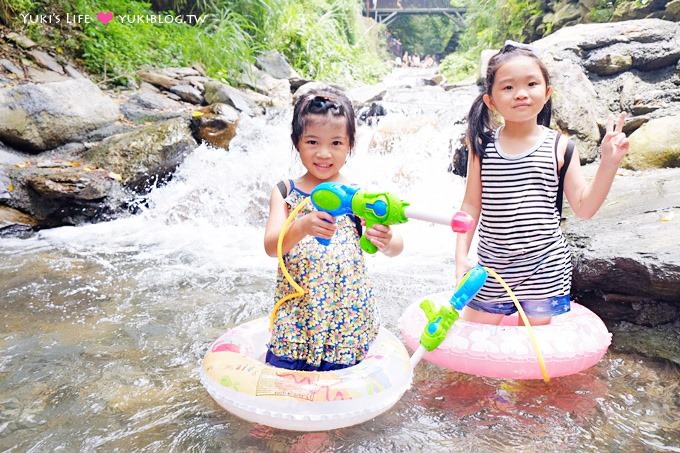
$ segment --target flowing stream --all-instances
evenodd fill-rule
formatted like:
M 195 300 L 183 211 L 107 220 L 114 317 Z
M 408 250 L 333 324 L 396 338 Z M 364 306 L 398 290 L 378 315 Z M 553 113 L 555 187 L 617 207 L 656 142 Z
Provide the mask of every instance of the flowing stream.
M 171 182 L 152 191 L 141 214 L 101 224 L 47 230 L 29 239 L 0 239 L 0 451 L 261 451 L 284 452 L 321 451 L 680 451 L 680 369 L 664 362 L 610 351 L 595 368 L 550 382 L 486 379 L 442 370 L 423 362 L 418 365 L 413 386 L 391 410 L 362 425 L 326 432 L 304 433 L 281 431 L 245 422 L 220 409 L 197 380 L 201 360 L 211 342 L 229 327 L 269 313 L 277 261 L 265 255 L 262 243 L 269 194 L 276 181 L 302 172 L 289 140 L 290 110 L 259 118 L 243 118 L 229 151 L 199 146 L 181 165 Z M 475 93 L 472 87 L 444 94 L 433 87 L 391 90 L 384 102 L 390 112 L 404 111 L 409 117 L 391 112 L 377 128 L 362 126 L 345 174 L 366 189 L 390 191 L 417 206 L 437 212 L 456 210 L 463 196 L 464 180 L 447 172 L 451 147 L 464 127 L 458 124 Z M 448 228 L 414 221 L 397 227 L 405 239 L 405 252 L 396 258 L 367 257 L 385 327 L 396 333 L 397 319 L 407 306 L 428 293 L 453 290 L 455 237 Z

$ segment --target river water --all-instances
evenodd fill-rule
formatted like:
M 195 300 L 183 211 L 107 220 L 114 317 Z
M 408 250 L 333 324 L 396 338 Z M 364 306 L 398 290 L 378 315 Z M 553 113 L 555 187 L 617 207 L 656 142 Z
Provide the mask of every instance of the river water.
M 362 425 L 320 433 L 300 433 L 281 431 L 245 422 L 224 411 L 211 399 L 198 380 L 200 362 L 211 342 L 229 327 L 269 313 L 277 262 L 264 254 L 262 239 L 269 193 L 276 181 L 302 171 L 289 142 L 290 111 L 281 111 L 264 118 L 244 118 L 229 151 L 200 146 L 183 163 L 170 183 L 152 191 L 141 214 L 101 224 L 48 230 L 28 239 L 0 239 L 0 451 L 261 451 L 284 452 L 321 451 L 680 451 L 680 369 L 664 362 L 610 351 L 593 369 L 551 381 L 505 381 L 458 374 L 421 362 L 416 369 L 414 385 L 391 410 Z M 410 115 L 389 114 L 379 128 L 360 127 L 358 144 L 344 172 L 365 189 L 392 191 L 413 205 L 432 211 L 454 210 L 460 203 L 465 181 L 447 172 L 450 147 L 462 129 L 459 121 L 475 93 L 472 87 L 445 93 L 429 86 L 416 89 L 390 89 L 385 103 L 389 110 Z M 392 259 L 377 255 L 367 258 L 386 329 L 396 332 L 397 319 L 407 306 L 425 294 L 453 290 L 455 236 L 445 227 L 414 221 L 397 227 L 407 243 L 403 254 Z

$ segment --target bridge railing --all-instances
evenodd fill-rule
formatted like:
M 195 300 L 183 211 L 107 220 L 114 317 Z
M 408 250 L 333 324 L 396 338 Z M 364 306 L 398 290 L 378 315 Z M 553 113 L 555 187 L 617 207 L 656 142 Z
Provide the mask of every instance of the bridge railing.
M 454 9 L 449 0 L 370 0 L 365 0 L 366 9 L 370 11 L 393 10 L 423 10 L 434 9 L 438 10 L 445 9 Z

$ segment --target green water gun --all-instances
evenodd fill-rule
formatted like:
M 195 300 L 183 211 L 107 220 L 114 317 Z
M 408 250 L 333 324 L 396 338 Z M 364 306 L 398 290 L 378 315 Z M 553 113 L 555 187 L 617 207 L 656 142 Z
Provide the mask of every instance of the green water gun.
M 404 223 L 411 219 L 416 219 L 448 225 L 457 233 L 470 231 L 474 226 L 474 221 L 470 215 L 462 211 L 458 211 L 452 216 L 442 216 L 415 210 L 410 204 L 387 192 L 380 192 L 370 193 L 359 189 L 358 187 L 330 182 L 324 182 L 315 187 L 310 194 L 311 201 L 317 210 L 328 212 L 335 217 L 348 214 L 352 214 L 365 220 L 366 230 L 376 224 L 389 225 Z M 363 250 L 370 254 L 376 253 L 377 247 L 366 238 L 364 233 L 360 240 L 360 245 Z M 321 243 L 326 245 L 331 241 L 327 239 L 316 238 Z
M 434 303 L 428 299 L 423 300 L 420 304 L 420 308 L 424 311 L 428 321 L 420 337 L 420 345 L 427 351 L 433 351 L 445 340 L 449 330 L 454 323 L 459 317 L 458 310 L 462 310 L 463 307 L 469 303 L 482 288 L 488 276 L 487 271 L 480 265 L 476 265 L 467 272 L 458 285 L 448 304 L 441 307 L 436 312 Z

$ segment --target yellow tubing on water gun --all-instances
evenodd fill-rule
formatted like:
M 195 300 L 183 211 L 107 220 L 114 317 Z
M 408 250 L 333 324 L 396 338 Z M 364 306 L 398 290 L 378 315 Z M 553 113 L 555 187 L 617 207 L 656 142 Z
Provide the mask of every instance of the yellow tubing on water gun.
M 540 348 L 531 326 L 517 298 L 507 284 L 493 269 L 486 267 L 483 268 L 500 283 L 507 292 L 517 309 L 519 315 L 527 328 L 527 332 L 531 343 L 537 358 L 544 382 L 549 383 L 550 380 Z
M 310 199 L 306 198 L 294 208 L 284 223 L 279 234 L 277 244 L 277 254 L 279 266 L 285 278 L 289 282 L 296 292 L 287 295 L 277 301 L 273 308 L 271 313 L 269 326 L 271 331 L 277 313 L 282 304 L 291 299 L 305 295 L 305 290 L 296 282 L 289 273 L 285 265 L 283 258 L 282 246 L 284 237 L 290 225 L 295 218 L 297 214 L 305 205 Z

